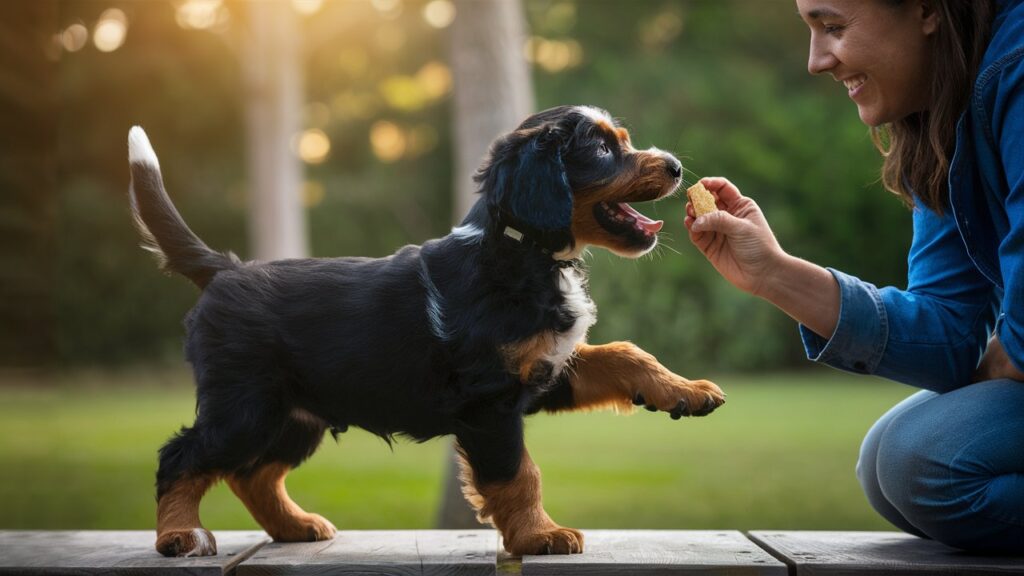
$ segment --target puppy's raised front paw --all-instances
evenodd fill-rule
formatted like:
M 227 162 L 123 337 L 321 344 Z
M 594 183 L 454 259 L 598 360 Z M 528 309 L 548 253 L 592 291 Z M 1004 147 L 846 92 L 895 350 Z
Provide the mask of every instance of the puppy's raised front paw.
M 684 416 L 704 416 L 710 413 L 720 406 L 725 403 L 725 393 L 715 384 L 706 380 L 690 381 L 671 373 L 671 378 L 666 381 L 661 381 L 638 392 L 632 400 L 635 405 L 643 405 L 649 411 L 664 411 L 669 413 L 672 419 L 678 419 Z

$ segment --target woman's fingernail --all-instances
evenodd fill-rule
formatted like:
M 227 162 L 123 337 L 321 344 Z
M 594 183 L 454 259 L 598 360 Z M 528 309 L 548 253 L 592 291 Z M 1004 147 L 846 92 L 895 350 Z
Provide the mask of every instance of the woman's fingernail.
M 705 222 L 705 218 L 702 216 L 696 219 L 693 224 L 692 227 L 693 230 L 699 232 L 703 230 L 703 226 Z

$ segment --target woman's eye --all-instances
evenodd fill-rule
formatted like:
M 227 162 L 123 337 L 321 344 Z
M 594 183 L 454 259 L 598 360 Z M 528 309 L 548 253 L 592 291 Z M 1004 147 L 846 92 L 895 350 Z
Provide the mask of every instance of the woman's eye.
M 845 27 L 838 25 L 824 25 L 823 29 L 826 34 L 834 35 L 842 32 Z

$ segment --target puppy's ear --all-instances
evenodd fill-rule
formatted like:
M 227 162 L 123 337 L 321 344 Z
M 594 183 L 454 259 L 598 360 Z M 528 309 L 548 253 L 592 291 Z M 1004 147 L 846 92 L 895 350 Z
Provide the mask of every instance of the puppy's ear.
M 564 136 L 555 124 L 545 124 L 533 128 L 517 130 L 499 139 L 492 145 L 489 156 L 475 176 L 494 216 L 529 234 L 533 240 L 552 251 L 560 251 L 572 242 L 571 229 L 573 198 L 561 152 Z

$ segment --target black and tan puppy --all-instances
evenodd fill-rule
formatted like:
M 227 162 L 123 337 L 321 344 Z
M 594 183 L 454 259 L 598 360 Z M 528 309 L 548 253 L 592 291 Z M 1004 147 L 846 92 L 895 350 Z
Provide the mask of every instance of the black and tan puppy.
M 656 200 L 673 192 L 681 182 L 681 165 L 673 156 L 657 150 L 635 151 L 626 132 L 603 111 L 589 107 L 558 107 L 536 114 L 495 142 L 476 176 L 481 196 L 464 222 L 445 237 L 401 249 L 387 258 L 337 258 L 247 262 L 209 249 L 186 225 L 164 191 L 156 157 L 143 130 L 134 127 L 129 135 L 132 208 L 146 248 L 156 253 L 165 269 L 183 274 L 203 290 L 186 318 L 185 350 L 198 386 L 195 425 L 184 428 L 159 450 L 157 550 L 166 556 L 216 554 L 215 538 L 199 523 L 199 501 L 212 484 L 223 478 L 271 537 L 279 541 L 325 540 L 333 537 L 336 528 L 321 516 L 305 512 L 288 497 L 284 476 L 315 452 L 327 429 L 336 434 L 354 425 L 388 439 L 397 434 L 421 440 L 454 433 L 462 459 L 467 500 L 502 533 L 505 548 L 514 555 L 582 552 L 582 533 L 553 523 L 542 507 L 539 472 L 523 444 L 523 416 L 538 411 L 586 410 L 603 407 L 630 409 L 638 403 L 679 416 L 707 414 L 723 402 L 723 393 L 712 382 L 680 378 L 628 341 L 592 346 L 584 341 L 596 313 L 586 289 L 586 272 L 578 258 L 587 245 L 602 246 L 624 257 L 637 257 L 654 248 L 662 224 L 638 214 L 626 202 Z

